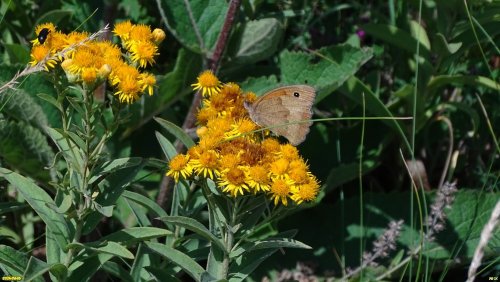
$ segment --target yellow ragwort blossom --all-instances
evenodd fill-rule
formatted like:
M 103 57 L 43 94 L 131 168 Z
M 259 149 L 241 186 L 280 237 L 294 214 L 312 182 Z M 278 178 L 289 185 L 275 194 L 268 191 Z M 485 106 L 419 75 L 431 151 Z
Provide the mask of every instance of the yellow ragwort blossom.
M 136 66 L 143 68 L 156 62 L 154 57 L 158 55 L 158 44 L 166 37 L 161 29 L 155 29 L 153 37 L 150 27 L 145 25 L 135 25 L 128 21 L 116 24 L 113 33 L 122 39 L 124 46 L 128 46 L 125 52 L 117 45 L 109 41 L 89 41 L 90 34 L 86 32 L 73 32 L 65 34 L 57 30 L 54 24 L 46 23 L 39 25 L 35 28 L 36 39 L 32 41 L 31 59 L 30 63 L 33 67 L 43 61 L 45 70 L 56 67 L 59 61 L 70 83 L 80 83 L 92 90 L 107 79 L 110 85 L 114 87 L 114 92 L 120 102 L 129 103 L 135 102 L 144 94 L 153 95 L 156 78 L 151 74 L 139 71 Z
M 202 91 L 202 95 L 208 97 L 212 96 L 213 94 L 218 92 L 220 91 L 221 83 L 218 78 L 214 75 L 212 71 L 208 70 L 206 70 L 199 75 L 196 83 L 192 84 L 195 90 L 201 89 Z
M 188 149 L 189 163 L 196 178 L 208 178 L 214 180 L 220 190 L 232 197 L 263 193 L 268 195 L 275 205 L 287 205 L 291 201 L 298 204 L 315 200 L 319 191 L 319 184 L 300 155 L 296 147 L 290 144 L 281 144 L 276 138 L 270 137 L 268 131 L 257 133 L 258 125 L 252 121 L 243 105 L 244 101 L 251 102 L 256 101 L 256 95 L 251 92 L 244 93 L 238 85 L 234 83 L 222 84 L 215 75 L 209 71 L 205 71 L 198 78 L 198 82 L 193 84 L 195 90 L 201 89 L 204 98 L 202 103 L 203 107 L 197 112 L 197 120 L 200 127 L 196 131 L 200 139 L 197 145 Z M 171 167 L 167 173 L 173 175 L 177 172 Z M 182 174 L 177 173 L 178 177 L 186 179 Z
M 180 154 L 172 158 L 172 159 L 169 163 L 169 169 L 166 175 L 172 177 L 177 182 L 178 182 L 180 177 L 184 178 L 185 179 L 191 176 L 192 172 L 193 172 L 193 168 L 189 162 L 189 155 L 186 155 Z

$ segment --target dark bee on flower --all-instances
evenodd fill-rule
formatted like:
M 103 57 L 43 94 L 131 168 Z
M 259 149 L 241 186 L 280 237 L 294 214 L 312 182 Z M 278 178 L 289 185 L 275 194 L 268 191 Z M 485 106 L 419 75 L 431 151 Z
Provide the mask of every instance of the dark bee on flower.
M 43 28 L 38 34 L 37 36 L 37 40 L 38 40 L 40 44 L 44 44 L 44 43 L 46 40 L 50 32 L 51 31 L 47 28 Z

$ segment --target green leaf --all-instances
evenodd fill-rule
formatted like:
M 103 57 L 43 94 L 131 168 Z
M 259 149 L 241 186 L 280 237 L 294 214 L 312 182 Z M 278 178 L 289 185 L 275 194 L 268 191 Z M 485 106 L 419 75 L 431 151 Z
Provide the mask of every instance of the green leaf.
M 84 249 L 87 255 L 91 255 L 95 253 L 102 254 L 108 254 L 119 257 L 130 259 L 134 259 L 134 255 L 130 251 L 120 244 L 112 241 L 102 242 L 80 243 L 72 243 L 68 244 L 68 248 L 77 250 Z M 84 254 L 79 254 L 82 255 Z
M 279 249 L 262 249 L 251 252 L 245 252 L 245 255 L 239 257 L 231 264 L 230 269 L 231 276 L 229 279 L 230 282 L 246 281 L 247 277 L 255 271 L 260 264 Z
M 27 267 L 24 273 L 23 274 L 23 280 L 26 281 L 44 281 L 43 276 L 43 275 L 51 269 L 51 266 L 44 262 L 34 257 L 30 257 Z
M 50 22 L 56 25 L 62 20 L 73 15 L 73 11 L 63 10 L 51 10 L 38 18 L 35 25 L 36 26 L 42 23 Z
M 428 95 L 432 95 L 442 87 L 449 85 L 462 86 L 466 85 L 470 85 L 479 87 L 480 86 L 489 88 L 496 91 L 500 91 L 500 84 L 486 77 L 480 76 L 453 75 L 440 75 L 438 76 L 432 77 L 427 86 Z
M 169 216 L 160 218 L 160 219 L 166 223 L 172 224 L 183 227 L 190 230 L 208 240 L 213 244 L 217 246 L 220 250 L 225 251 L 224 244 L 214 235 L 202 224 L 196 220 L 188 217 L 176 216 Z
M 155 118 L 155 122 L 156 121 L 164 128 L 172 134 L 178 139 L 188 148 L 189 148 L 195 145 L 194 141 L 179 127 L 169 121 L 159 118 Z
M 271 238 L 273 239 L 260 240 L 256 242 L 255 243 L 253 247 L 248 250 L 251 251 L 260 249 L 279 248 L 295 248 L 308 249 L 312 249 L 311 247 L 303 243 L 293 239 L 285 238 Z
M 241 88 L 245 91 L 250 91 L 255 93 L 260 96 L 266 92 L 275 88 L 278 83 L 276 76 L 272 75 L 268 77 L 263 76 L 255 78 L 253 77 L 248 78 L 244 82 L 240 83 Z
M 11 242 L 15 244 L 21 244 L 22 242 L 21 235 L 20 237 L 19 231 L 16 230 L 16 231 L 4 226 L 0 226 L 0 240 L 10 241 Z
M 9 55 L 9 56 L 11 64 L 22 64 L 24 65 L 30 62 L 30 53 L 29 49 L 26 48 L 26 45 L 16 44 L 2 44 Z
M 28 207 L 28 205 L 24 203 L 14 202 L 3 202 L 5 203 L 0 203 L 0 215 L 7 213 L 14 212 L 24 209 L 27 207 Z
M 281 82 L 285 84 L 307 84 L 315 87 L 317 91 L 316 104 L 339 87 L 350 77 L 354 75 L 362 65 L 368 61 L 372 56 L 372 49 L 366 48 L 362 49 L 353 47 L 349 45 L 340 45 L 322 48 L 316 52 L 316 55 L 302 52 L 295 52 L 285 51 L 280 54 L 280 68 L 282 72 Z M 317 59 L 316 63 L 312 62 Z
M 169 30 L 185 47 L 197 53 L 206 53 L 212 50 L 220 33 L 223 22 L 225 18 L 228 5 L 226 1 L 222 0 L 170 0 L 166 1 L 161 1 L 161 7 L 165 14 L 164 19 Z M 195 30 L 199 31 L 205 50 L 202 49 Z M 193 20 L 195 25 L 193 26 Z
M 410 27 L 412 36 L 417 39 L 420 43 L 421 44 L 426 47 L 427 50 L 431 50 L 431 48 L 430 41 L 424 28 L 417 22 L 411 19 L 410 23 Z
M 284 30 L 282 25 L 276 18 L 264 18 L 262 19 L 246 22 L 236 47 L 235 53 L 232 57 L 231 62 L 238 64 L 251 64 L 267 58 L 273 55 L 276 51 Z
M 79 148 L 68 138 L 63 136 L 58 130 L 51 128 L 47 128 L 46 131 L 51 138 L 59 149 L 62 154 L 67 162 L 72 164 L 74 169 L 81 170 L 81 166 L 83 163 L 83 154 Z
M 65 220 L 64 216 L 51 209 L 46 205 L 55 205 L 54 201 L 50 197 L 43 189 L 36 185 L 33 181 L 7 169 L 0 168 L 0 176 L 3 177 L 16 188 L 49 228 L 52 232 L 61 249 L 65 250 L 67 244 L 71 238 L 69 228 Z
M 202 274 L 206 271 L 195 261 L 191 258 L 185 254 L 177 250 L 159 243 L 147 242 L 146 246 L 157 253 L 171 261 L 175 264 L 180 267 L 191 277 L 196 281 L 201 281 Z
M 10 273 L 11 275 L 15 274 L 16 275 L 21 275 L 27 267 L 28 263 L 28 257 L 25 253 L 18 251 L 13 248 L 9 246 L 4 245 L 0 245 L 0 263 L 16 271 L 16 273 Z
M 50 166 L 55 156 L 45 137 L 40 130 L 21 121 L 17 122 L 13 121 L 0 120 L 0 145 L 0 155 L 7 164 L 27 175 L 39 180 L 50 181 L 51 177 L 49 170 L 42 168 Z
M 366 24 L 361 27 L 365 32 L 375 38 L 379 39 L 404 50 L 411 54 L 417 54 L 416 50 L 418 42 L 411 34 L 394 26 L 379 24 L 369 23 L 371 24 Z M 430 58 L 430 51 L 425 45 L 421 44 L 419 51 L 421 56 L 428 59 Z
M 130 228 L 124 229 L 108 235 L 100 239 L 100 241 L 108 241 L 117 242 L 121 243 L 125 245 L 131 245 L 140 242 L 156 238 L 167 236 L 172 234 L 172 232 L 168 230 L 154 227 L 134 227 Z
M 93 256 L 78 260 L 71 264 L 69 268 L 71 272 L 66 282 L 75 282 L 86 281 L 90 278 L 109 260 L 114 257 L 113 255 L 107 254 L 100 254 L 96 256 Z
M 111 261 L 106 261 L 103 266 L 103 270 L 119 279 L 119 281 L 125 281 L 130 282 L 134 281 L 132 277 L 123 267 L 116 263 Z
M 177 54 L 174 69 L 165 75 L 164 79 L 158 81 L 160 97 L 163 105 L 179 97 L 183 90 L 187 90 L 186 94 L 192 92 L 191 85 L 195 80 L 202 67 L 202 60 L 200 55 L 191 52 L 186 49 L 181 48 Z
M 134 180 L 137 175 L 145 165 L 146 161 L 144 160 L 138 163 L 134 161 L 125 163 L 127 164 L 123 166 L 116 166 L 112 165 L 113 172 L 107 175 L 99 185 L 101 192 L 94 201 L 101 206 L 111 206 L 116 204 L 116 202 L 130 182 Z M 83 230 L 83 234 L 87 234 L 92 231 L 101 219 L 103 215 L 98 212 L 94 212 L 88 216 L 84 224 Z M 121 161 L 113 164 L 123 163 Z M 136 161 L 136 158 L 132 159 Z
M 51 95 L 43 93 L 39 93 L 37 96 L 41 99 L 51 104 L 55 107 L 61 112 L 63 112 L 63 110 L 62 105 L 58 102 L 56 98 L 55 98 Z
M 155 201 L 149 198 L 137 193 L 129 191 L 124 191 L 122 195 L 124 197 L 128 200 L 135 202 L 147 208 L 147 209 L 155 214 L 160 217 L 165 217 L 169 215 L 164 211 L 162 207 L 158 205 Z
M 17 120 L 23 121 L 41 130 L 48 126 L 48 120 L 43 108 L 38 104 L 34 97 L 33 97 L 23 89 L 19 89 L 15 90 L 9 90 L 5 92 L 0 95 L 0 105 L 3 105 L 2 112 L 5 115 Z
M 113 173 L 117 172 L 122 169 L 134 167 L 141 165 L 143 159 L 138 157 L 133 157 L 129 158 L 120 158 L 105 162 L 99 166 L 95 169 L 94 176 L 90 179 L 89 184 L 93 184 L 97 180 L 101 178 L 101 176 L 109 175 Z
M 170 160 L 178 154 L 177 150 L 175 148 L 171 142 L 160 133 L 159 132 L 155 132 L 156 138 L 157 138 L 161 148 L 167 159 L 168 160 Z

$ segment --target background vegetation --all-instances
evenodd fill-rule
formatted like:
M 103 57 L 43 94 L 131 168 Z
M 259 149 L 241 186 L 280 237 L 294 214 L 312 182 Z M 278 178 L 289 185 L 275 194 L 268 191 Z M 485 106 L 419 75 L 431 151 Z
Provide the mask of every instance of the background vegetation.
M 364 270 L 364 279 L 408 278 L 417 280 L 464 280 L 482 230 L 499 198 L 499 149 L 497 128 L 500 123 L 500 86 L 498 82 L 500 61 L 500 1 L 349 1 L 345 3 L 325 0 L 310 1 L 244 0 L 238 8 L 217 73 L 222 82 L 237 82 L 245 90 L 261 94 L 280 85 L 306 83 L 318 89 L 313 118 L 333 118 L 327 121 L 315 122 L 305 142 L 298 148 L 323 186 L 316 202 L 289 210 L 259 230 L 257 236 L 265 237 L 296 229 L 295 239 L 312 248 L 273 250 L 266 261 L 247 272 L 254 281 L 267 277 L 272 280 L 302 277 L 340 277 L 359 266 L 363 251 L 370 251 L 374 240 L 384 231 L 391 220 L 405 220 L 396 248 L 376 266 L 372 265 Z M 182 127 L 193 100 L 192 84 L 200 72 L 211 67 L 217 42 L 230 4 L 224 0 L 156 1 L 34 1 L 1 1 L 0 81 L 7 82 L 30 61 L 30 40 L 35 39 L 34 29 L 39 23 L 52 22 L 67 33 L 74 30 L 95 32 L 105 25 L 126 20 L 162 28 L 168 33 L 152 70 L 158 81 L 154 94 L 127 107 L 127 116 L 105 147 L 108 160 L 135 157 L 135 165 L 110 176 L 110 187 L 121 181 L 124 191 L 109 205 L 115 207 L 109 217 L 98 217 L 82 242 L 91 242 L 124 228 L 158 226 L 153 218 L 167 214 L 159 211 L 160 205 L 170 214 L 172 202 L 159 192 L 169 187 L 164 178 L 171 152 L 165 152 L 162 142 L 173 145 L 179 134 L 172 134 L 172 126 L 154 121 L 154 116 Z M 51 184 L 63 168 L 56 163 L 58 149 L 44 128 L 62 127 L 57 109 L 39 94 L 56 95 L 48 74 L 41 72 L 26 77 L 14 90 L 0 94 L 0 166 L 31 178 L 52 197 L 57 193 Z M 15 250 L 24 254 L 25 264 L 31 256 L 46 260 L 45 223 L 10 182 L 0 177 L 0 242 L 3 254 Z M 101 263 L 89 274 L 108 280 L 168 278 L 188 279 L 188 275 L 135 244 L 127 248 L 136 255 L 134 260 L 119 256 Z M 410 260 L 405 261 L 409 251 L 417 249 L 428 227 L 423 224 L 437 190 L 445 181 L 456 182 L 457 191 L 443 223 L 445 227 Z M 497 228 L 485 249 L 481 277 L 499 276 L 499 259 L 500 233 Z M 197 260 L 207 257 L 199 237 L 177 248 Z M 205 204 L 183 208 L 179 214 L 206 222 Z M 137 262 L 143 253 L 148 253 L 148 277 Z M 3 256 L 0 271 L 16 269 Z M 407 120 L 395 120 L 390 117 L 412 117 Z M 160 132 L 166 140 L 154 138 Z M 133 175 L 132 179 L 123 180 L 124 175 Z M 190 6 L 192 19 L 185 7 Z M 411 174 L 417 185 L 412 187 Z

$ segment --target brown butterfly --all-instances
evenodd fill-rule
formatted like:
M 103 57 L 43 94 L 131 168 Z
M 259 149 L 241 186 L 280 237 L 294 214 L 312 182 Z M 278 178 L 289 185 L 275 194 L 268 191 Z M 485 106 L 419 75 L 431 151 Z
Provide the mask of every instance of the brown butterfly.
M 312 112 L 311 108 L 316 95 L 315 89 L 307 85 L 292 85 L 277 88 L 268 92 L 260 97 L 253 103 L 244 102 L 244 105 L 253 121 L 260 126 L 265 127 L 269 127 L 272 132 L 276 134 L 287 138 L 292 145 L 296 146 L 304 141 L 312 123 L 306 121 L 312 118 Z

